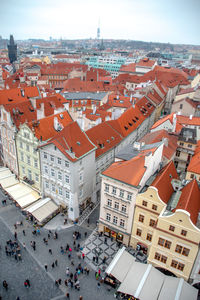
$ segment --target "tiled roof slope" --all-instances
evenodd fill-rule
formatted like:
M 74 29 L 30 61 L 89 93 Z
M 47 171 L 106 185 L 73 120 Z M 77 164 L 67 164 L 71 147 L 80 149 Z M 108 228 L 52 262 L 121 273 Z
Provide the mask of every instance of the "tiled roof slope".
M 29 122 L 28 125 L 31 130 L 35 132 L 35 136 L 43 141 L 45 141 L 55 136 L 57 133 L 56 129 L 54 127 L 54 120 L 55 116 L 57 118 L 59 123 L 64 127 L 66 126 L 73 121 L 71 117 L 67 111 L 64 111 L 64 112 L 54 115 L 41 119 L 38 121 L 33 122 Z
M 190 214 L 190 218 L 194 225 L 195 224 L 196 225 L 200 208 L 200 190 L 197 183 L 196 179 L 194 179 L 188 183 L 182 190 L 182 193 L 179 200 L 175 210 L 180 209 L 188 211 Z
M 96 153 L 96 157 L 98 157 L 114 147 L 115 146 L 122 140 L 121 136 L 105 122 L 104 122 L 86 131 L 86 133 L 90 140 L 95 144 L 97 148 Z
M 139 185 L 142 178 L 146 170 L 145 163 L 145 156 L 138 156 L 128 161 L 116 162 L 114 163 L 105 171 L 102 174 L 106 176 L 117 180 L 136 187 Z
M 160 171 L 155 179 L 151 185 L 157 188 L 159 196 L 162 201 L 167 204 L 171 197 L 174 190 L 172 184 L 171 185 L 172 179 L 177 179 L 179 178 L 175 167 L 173 162 L 171 161 Z
M 128 136 L 128 135 L 136 129 L 145 119 L 146 118 L 141 112 L 137 106 L 133 107 L 135 108 L 131 107 L 124 112 L 118 119 L 109 121 L 107 123 L 124 137 Z
M 23 101 L 28 99 L 32 97 L 39 97 L 39 92 L 37 88 L 38 87 L 24 87 L 22 92 L 20 88 L 8 89 L 0 90 L 0 105 L 19 102 L 23 102 Z M 23 95 L 23 91 L 24 93 L 24 97 Z
M 56 136 L 49 141 L 46 145 L 50 144 L 54 144 L 68 159 L 74 162 L 75 161 L 80 158 L 87 153 L 91 151 L 96 149 L 95 145 L 91 142 L 87 136 L 80 128 L 77 123 L 78 122 L 71 122 L 60 132 L 56 134 Z
M 28 122 L 32 121 L 37 120 L 37 109 L 40 109 L 43 102 L 44 106 L 44 116 L 46 117 L 54 114 L 54 109 L 63 108 L 64 110 L 64 108 L 63 104 L 59 101 L 57 97 L 53 96 L 52 97 L 48 97 L 40 99 L 36 99 L 36 109 L 34 109 L 30 100 L 28 100 L 18 103 L 13 103 L 4 105 L 5 110 L 9 112 L 10 112 L 12 119 L 18 129 L 21 123 L 22 124 L 27 121 Z
M 168 145 L 164 145 L 163 152 L 163 156 L 167 158 L 169 160 L 173 158 L 174 154 L 176 151 L 177 146 L 178 136 L 173 135 L 168 133 L 167 131 L 163 129 L 164 130 L 160 130 L 153 132 L 147 133 L 141 140 L 140 138 L 140 142 L 144 142 L 145 144 L 156 143 L 163 140 L 165 137 L 168 141 Z

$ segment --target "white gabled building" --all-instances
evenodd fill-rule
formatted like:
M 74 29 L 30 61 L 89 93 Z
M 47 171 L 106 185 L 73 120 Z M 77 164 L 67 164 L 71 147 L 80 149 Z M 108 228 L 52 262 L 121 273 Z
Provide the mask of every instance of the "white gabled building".
M 95 166 L 95 154 L 96 146 L 92 143 L 84 132 L 80 128 L 76 122 L 72 122 L 68 125 L 52 139 L 44 145 L 40 147 L 41 168 L 42 178 L 42 194 L 46 197 L 51 197 L 57 204 L 68 208 L 68 217 L 72 220 L 76 220 L 82 212 L 90 203 L 96 201 L 95 188 L 96 181 Z

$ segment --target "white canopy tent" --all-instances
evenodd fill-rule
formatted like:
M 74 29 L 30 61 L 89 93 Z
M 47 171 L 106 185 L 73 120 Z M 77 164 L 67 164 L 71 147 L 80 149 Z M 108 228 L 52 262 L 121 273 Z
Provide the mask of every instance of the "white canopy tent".
M 49 217 L 58 210 L 58 206 L 49 198 L 44 198 L 46 199 L 42 199 L 31 205 L 26 208 L 25 210 L 33 215 L 38 221 L 42 223 L 43 221 Z
M 179 300 L 197 300 L 198 290 L 193 287 L 186 282 L 181 278 L 176 278 L 165 275 L 159 271 L 150 264 L 145 264 L 136 262 L 134 257 L 126 251 L 124 246 L 117 253 L 106 270 L 105 272 L 109 275 L 111 275 L 121 282 L 121 283 L 117 291 L 126 294 L 133 296 L 141 300 L 166 300 L 170 299 Z

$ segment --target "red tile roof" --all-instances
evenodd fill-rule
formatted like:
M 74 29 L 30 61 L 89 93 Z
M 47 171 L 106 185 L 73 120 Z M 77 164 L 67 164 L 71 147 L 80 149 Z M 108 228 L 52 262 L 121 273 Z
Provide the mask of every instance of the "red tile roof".
M 9 89 L 0 90 L 0 105 L 2 105 L 12 103 L 17 103 L 22 102 L 32 97 L 39 97 L 39 92 L 37 88 L 38 87 L 26 87 L 22 89 L 19 88 Z M 21 89 L 24 93 L 24 96 L 22 96 L 22 94 Z
M 188 211 L 190 214 L 190 218 L 194 225 L 196 225 L 198 219 L 198 215 L 200 210 L 200 190 L 197 183 L 196 179 L 194 179 L 188 183 L 182 190 L 182 193 L 179 200 L 175 210 L 181 209 L 184 210 Z
M 173 117 L 174 113 L 173 113 L 169 115 L 167 115 L 156 122 L 155 122 L 151 128 L 152 129 L 154 129 L 158 127 L 162 124 L 166 122 L 166 121 L 170 121 L 170 122 L 173 126 Z
M 127 65 L 122 65 L 120 69 L 120 72 L 127 72 L 131 73 L 131 72 L 135 73 L 136 67 L 136 63 L 131 63 Z
M 169 134 L 166 130 L 162 129 L 164 130 L 160 130 L 153 132 L 147 133 L 141 140 L 140 138 L 140 142 L 145 142 L 145 144 L 156 143 L 162 141 L 165 137 L 168 141 L 168 145 L 164 145 L 163 152 L 163 158 L 164 156 L 167 160 L 171 160 L 173 157 L 176 151 L 177 147 L 178 136 L 172 135 L 174 134 Z
M 65 126 L 64 128 L 61 132 L 57 133 L 54 138 L 52 138 L 49 142 L 43 146 L 45 146 L 49 144 L 53 144 L 70 160 L 74 162 L 75 161 L 96 148 L 94 144 L 90 141 L 86 134 L 81 130 L 77 123 L 78 122 L 72 122 Z
M 38 140 L 42 139 L 42 141 L 46 141 L 51 138 L 55 136 L 58 132 L 55 130 L 54 125 L 54 118 L 57 118 L 59 123 L 64 127 L 66 126 L 73 121 L 71 117 L 67 111 L 64 111 L 64 112 L 50 116 L 44 118 L 34 122 L 29 122 L 28 125 L 31 130 L 35 132 L 35 136 L 36 136 Z
M 119 144 L 122 139 L 120 135 L 105 122 L 104 122 L 86 131 L 86 133 L 90 140 L 95 144 L 97 148 L 96 153 L 96 157 L 98 157 L 114 147 L 118 144 Z
M 159 196 L 162 201 L 167 204 L 171 197 L 174 191 L 172 184 L 171 185 L 172 179 L 179 179 L 176 169 L 173 162 L 171 161 L 160 171 L 155 179 L 151 185 L 157 188 Z
M 195 151 L 195 155 L 192 158 L 188 166 L 187 171 L 190 172 L 195 173 L 199 175 L 200 175 L 200 150 L 198 146 L 198 150 Z
M 146 170 L 145 163 L 145 156 L 138 156 L 128 161 L 115 162 L 106 170 L 102 173 L 102 174 L 106 176 L 117 180 L 136 187 L 139 185 L 142 178 Z
M 125 137 L 127 136 L 137 128 L 145 119 L 146 118 L 141 112 L 137 106 L 133 107 L 135 108 L 131 107 L 124 112 L 118 119 L 109 121 L 107 123 L 119 133 L 120 133 L 121 136 Z
M 155 60 L 149 60 L 149 58 L 145 58 L 141 59 L 137 64 L 136 62 L 136 66 L 143 67 L 153 67 L 156 62 Z

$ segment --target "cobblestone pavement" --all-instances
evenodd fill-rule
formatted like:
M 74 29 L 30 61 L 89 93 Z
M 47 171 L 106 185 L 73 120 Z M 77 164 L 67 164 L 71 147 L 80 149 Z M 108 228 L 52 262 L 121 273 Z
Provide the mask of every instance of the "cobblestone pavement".
M 22 300 L 49 300 L 66 299 L 65 294 L 69 290 L 71 300 L 78 300 L 81 294 L 84 300 L 88 300 L 113 299 L 114 290 L 106 285 L 102 284 L 100 290 L 97 286 L 97 282 L 95 276 L 94 267 L 90 263 L 90 256 L 84 260 L 79 258 L 81 253 L 74 250 L 73 245 L 73 232 L 78 230 L 81 234 L 81 238 L 76 240 L 76 244 L 84 245 L 85 241 L 85 233 L 87 231 L 88 243 L 92 237 L 91 234 L 94 230 L 96 226 L 96 221 L 98 218 L 98 207 L 89 216 L 89 225 L 87 221 L 88 217 L 82 221 L 82 225 L 71 225 L 63 229 L 59 223 L 60 217 L 57 219 L 55 224 L 57 228 L 58 238 L 55 240 L 52 235 L 48 238 L 48 228 L 41 228 L 41 234 L 36 236 L 32 234 L 34 228 L 32 223 L 27 221 L 21 210 L 14 205 L 11 201 L 7 200 L 7 205 L 3 207 L 2 202 L 5 197 L 0 189 L 0 244 L 2 248 L 0 252 L 0 294 L 3 300 L 16 300 L 17 295 Z M 83 274 L 79 275 L 80 287 L 80 292 L 74 289 L 70 289 L 64 285 L 64 280 L 67 278 L 66 273 L 66 267 L 68 266 L 71 272 L 75 272 L 79 262 L 83 266 L 89 267 L 90 271 L 89 275 Z M 6 241 L 10 239 L 15 240 L 13 235 L 16 230 L 17 233 L 17 237 L 22 249 L 22 261 L 17 261 L 12 257 L 7 257 L 4 249 Z M 68 253 L 61 254 L 60 247 L 66 247 L 67 243 L 72 249 L 71 258 L 68 258 Z M 31 288 L 27 289 L 23 286 L 24 280 L 28 278 L 31 283 Z M 7 281 L 10 289 L 6 292 L 2 286 L 3 279 Z M 62 283 L 58 289 L 55 285 L 55 280 L 62 278 Z M 30 244 L 31 240 L 36 242 L 36 250 L 34 251 Z M 18 225 L 15 230 L 14 224 L 23 220 L 23 226 Z M 53 268 L 52 263 L 58 260 L 58 266 Z M 48 239 L 48 244 L 47 246 L 43 241 L 44 238 Z M 48 265 L 47 273 L 44 268 L 45 263 Z M 23 249 L 22 244 L 26 243 L 26 249 Z M 48 253 L 50 248 L 53 254 Z M 74 266 L 70 263 L 73 259 Z M 22 231 L 25 230 L 25 237 Z
M 95 228 L 95 229 L 91 234 L 86 241 L 84 241 L 82 245 L 83 249 L 83 251 L 82 251 L 86 256 L 86 262 L 90 265 L 92 269 L 96 271 L 100 268 L 101 270 L 105 270 L 107 266 L 108 266 L 119 249 L 118 245 L 117 245 L 116 241 L 112 240 L 108 237 L 106 243 L 105 242 L 105 238 L 104 236 L 100 237 L 98 233 L 97 228 Z M 106 261 L 104 264 L 103 261 L 104 257 L 106 257 Z M 98 257 L 98 261 L 94 260 L 94 257 Z

